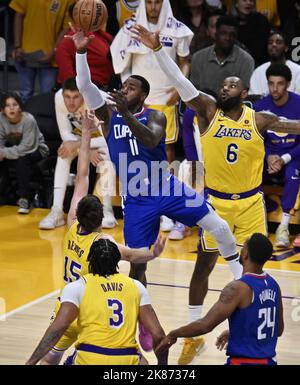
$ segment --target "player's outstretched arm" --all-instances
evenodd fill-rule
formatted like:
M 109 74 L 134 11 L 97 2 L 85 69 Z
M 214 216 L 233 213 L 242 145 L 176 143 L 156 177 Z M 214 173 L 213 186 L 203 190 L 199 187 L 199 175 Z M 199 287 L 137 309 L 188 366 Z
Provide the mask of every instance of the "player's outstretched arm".
M 73 40 L 76 50 L 76 82 L 79 90 L 83 97 L 88 108 L 95 111 L 97 118 L 102 121 L 102 127 L 104 136 L 106 137 L 109 129 L 110 113 L 107 108 L 104 97 L 104 93 L 97 88 L 91 81 L 91 75 L 87 60 L 87 49 L 94 36 L 76 28 L 71 23 L 70 26 L 74 35 L 67 35 L 64 37 Z
M 55 345 L 59 340 L 62 336 L 68 327 L 75 319 L 78 315 L 78 309 L 73 303 L 67 302 L 62 303 L 58 313 L 52 324 L 48 328 L 39 344 L 35 350 L 32 355 L 26 363 L 26 365 L 34 365 L 38 363 Z
M 151 304 L 149 304 L 140 307 L 139 317 L 139 321 L 146 329 L 151 335 L 153 340 L 153 346 L 154 350 L 157 360 L 158 365 L 168 365 L 168 351 L 156 352 L 156 348 L 165 337 L 165 333 Z
M 256 118 L 256 123 L 258 130 L 262 133 L 268 130 L 273 130 L 271 131 L 300 135 L 300 120 L 292 120 L 283 118 L 276 115 L 268 111 L 264 111 L 260 112 L 256 112 L 255 116 Z
M 136 263 L 145 263 L 159 257 L 163 251 L 164 250 L 167 238 L 160 235 L 159 235 L 151 251 L 147 248 L 143 248 L 139 249 L 130 248 L 121 244 L 117 243 L 121 255 L 121 259 L 129 262 Z
M 94 121 L 94 115 L 85 110 L 85 113 L 82 122 L 82 134 L 79 151 L 77 167 L 77 173 L 76 178 L 75 187 L 69 210 L 67 222 L 69 228 L 76 218 L 76 210 L 78 203 L 83 197 L 87 195 L 88 191 L 89 183 L 89 175 L 90 153 L 90 148 L 91 138 L 93 133 L 98 131 Z
M 109 93 L 109 100 L 115 104 L 117 110 L 122 116 L 124 120 L 132 132 L 141 144 L 149 148 L 153 148 L 157 146 L 161 140 L 165 135 L 166 121 L 166 117 L 162 112 L 154 110 L 149 114 L 148 124 L 146 126 L 142 123 L 130 112 L 128 107 L 128 103 L 124 95 L 121 91 L 115 90 Z
M 138 24 L 131 29 L 134 38 L 138 39 L 146 46 L 154 51 L 157 60 L 161 68 L 172 82 L 179 94 L 181 98 L 187 105 L 195 110 L 198 114 L 207 119 L 211 119 L 216 109 L 216 104 L 213 98 L 208 95 L 197 90 L 194 86 L 184 75 L 176 63 L 170 57 L 161 45 L 159 38 L 159 32 L 152 33 L 142 26 Z
M 183 337 L 187 338 L 199 336 L 209 333 L 217 326 L 229 317 L 234 312 L 241 302 L 241 296 L 244 291 L 246 285 L 238 281 L 233 281 L 226 286 L 222 291 L 218 300 L 208 312 L 205 317 L 189 324 L 172 331 L 166 336 L 157 348 L 158 353 L 164 351 L 170 348 L 170 346 L 174 344 L 179 337 Z

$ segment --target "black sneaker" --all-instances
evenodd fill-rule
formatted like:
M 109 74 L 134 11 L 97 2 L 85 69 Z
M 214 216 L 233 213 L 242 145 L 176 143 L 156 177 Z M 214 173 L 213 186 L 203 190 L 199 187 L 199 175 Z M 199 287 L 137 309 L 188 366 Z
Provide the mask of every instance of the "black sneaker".
M 28 214 L 30 211 L 30 205 L 28 199 L 24 198 L 20 198 L 18 202 L 19 207 L 18 212 L 20 214 Z

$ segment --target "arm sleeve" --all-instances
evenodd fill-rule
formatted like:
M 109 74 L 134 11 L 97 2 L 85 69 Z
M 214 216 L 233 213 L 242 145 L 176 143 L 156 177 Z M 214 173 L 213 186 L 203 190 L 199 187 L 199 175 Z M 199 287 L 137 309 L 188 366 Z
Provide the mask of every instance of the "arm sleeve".
M 72 126 L 68 118 L 68 111 L 66 107 L 65 106 L 62 93 L 62 90 L 59 90 L 55 95 L 55 106 L 56 118 L 61 138 L 63 142 L 70 141 L 78 141 L 78 140 L 77 136 L 72 133 Z
M 80 54 L 76 53 L 76 73 L 77 71 L 76 81 L 78 88 L 84 99 L 86 104 L 89 109 L 96 110 L 105 105 L 105 101 L 100 91 L 91 81 L 91 76 L 89 67 L 87 61 L 87 54 Z
M 67 285 L 65 287 L 62 292 L 61 297 L 61 303 L 66 302 L 70 302 L 72 303 L 79 308 L 84 294 L 85 288 L 85 284 L 83 280 L 84 279 L 80 279 Z
M 177 65 L 169 56 L 163 48 L 158 51 L 154 53 L 161 68 L 172 82 L 174 86 L 178 92 L 182 100 L 186 102 L 190 101 L 198 96 L 199 92 L 193 85 L 182 73 L 180 69 Z
M 148 292 L 144 285 L 140 282 L 136 280 L 133 280 L 135 284 L 139 290 L 141 298 L 140 301 L 140 306 L 142 306 L 146 305 L 151 304 L 151 300 Z
M 195 115 L 194 111 L 189 109 L 187 109 L 184 114 L 183 121 L 183 143 L 185 155 L 187 160 L 190 161 L 199 161 L 197 151 L 195 144 L 194 135 L 193 129 L 194 130 L 193 122 Z

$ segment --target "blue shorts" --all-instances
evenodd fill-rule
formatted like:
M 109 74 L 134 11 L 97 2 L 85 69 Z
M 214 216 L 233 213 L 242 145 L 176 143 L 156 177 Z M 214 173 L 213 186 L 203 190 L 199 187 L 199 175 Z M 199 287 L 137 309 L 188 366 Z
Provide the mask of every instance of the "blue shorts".
M 124 236 L 126 245 L 133 248 L 151 247 L 157 238 L 160 226 L 160 217 L 164 215 L 187 226 L 192 227 L 209 212 L 209 206 L 203 196 L 182 183 L 175 176 L 168 176 L 169 184 L 164 184 L 164 187 L 160 189 L 159 196 L 140 196 L 134 197 L 127 195 L 123 200 L 124 228 Z

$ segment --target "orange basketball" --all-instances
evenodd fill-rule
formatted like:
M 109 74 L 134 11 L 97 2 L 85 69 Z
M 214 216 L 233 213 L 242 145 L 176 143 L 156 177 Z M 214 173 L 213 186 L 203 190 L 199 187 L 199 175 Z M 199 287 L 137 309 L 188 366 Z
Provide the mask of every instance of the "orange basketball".
M 72 15 L 75 26 L 87 32 L 90 31 L 90 32 L 97 31 L 100 29 L 105 29 L 105 25 L 107 20 L 107 10 L 105 4 L 100 0 L 79 0 L 75 5 L 73 9 L 73 13 Z

